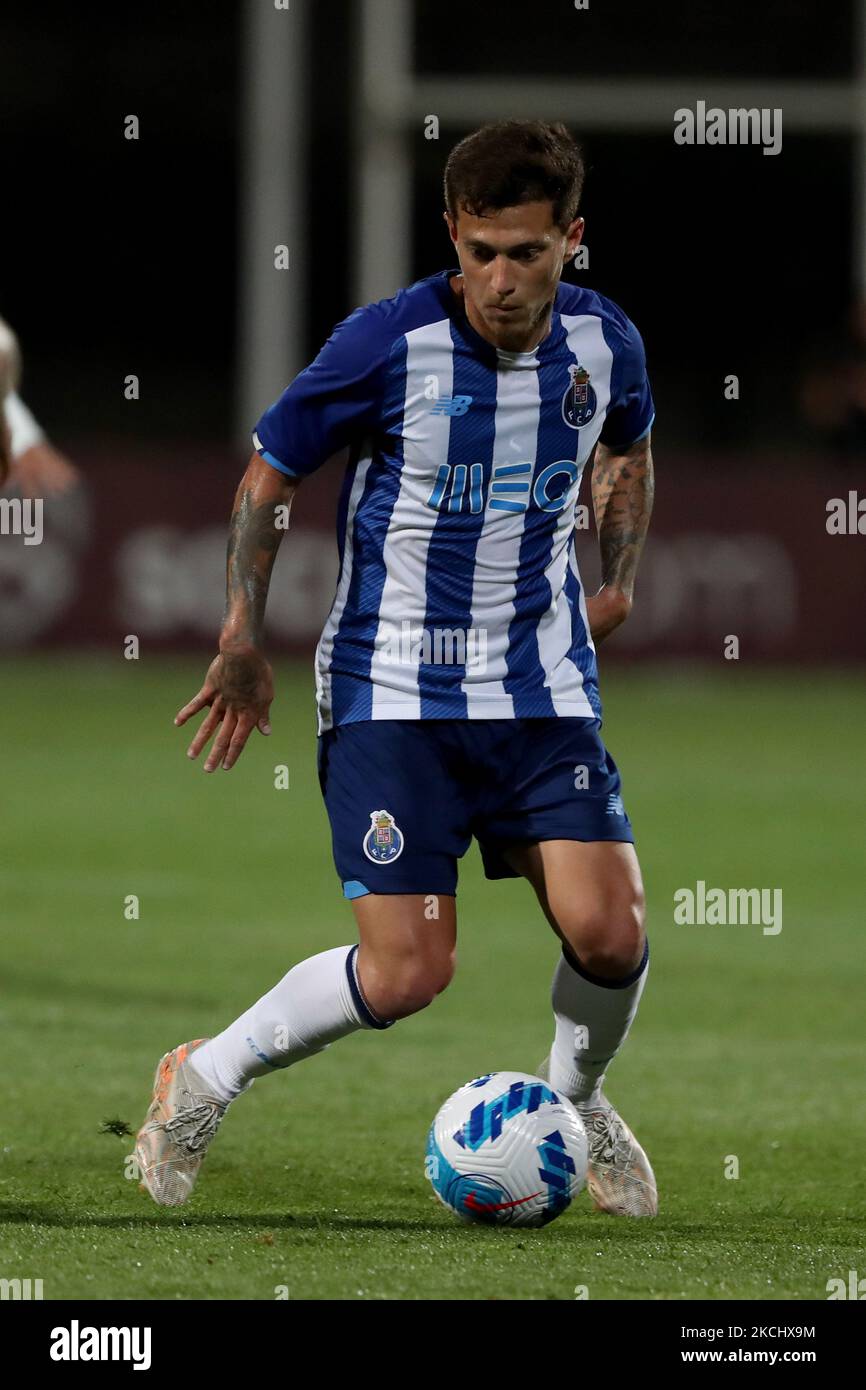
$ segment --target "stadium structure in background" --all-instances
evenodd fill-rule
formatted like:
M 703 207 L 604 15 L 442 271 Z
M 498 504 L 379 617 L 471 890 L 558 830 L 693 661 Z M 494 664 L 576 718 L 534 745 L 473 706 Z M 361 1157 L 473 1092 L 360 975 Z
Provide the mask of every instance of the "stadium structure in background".
M 452 139 L 489 116 L 563 117 L 586 144 L 589 264 L 567 272 L 623 303 L 644 324 L 664 443 L 653 529 L 632 621 L 607 646 L 604 659 L 717 657 L 727 632 L 739 632 L 751 661 L 863 661 L 865 638 L 842 609 L 818 604 L 823 576 L 832 571 L 841 592 L 862 592 L 866 563 L 856 537 L 827 531 L 828 505 L 856 494 L 857 463 L 866 457 L 866 417 L 838 399 L 840 381 L 865 399 L 862 335 L 846 347 L 833 337 L 850 300 L 866 283 L 866 3 L 840 4 L 833 25 L 808 26 L 799 0 L 781 25 L 777 4 L 620 6 L 624 29 L 614 53 L 601 7 L 556 0 L 536 16 L 530 34 L 518 0 L 496 6 L 499 24 L 491 31 L 452 0 L 296 0 L 279 12 L 269 0 L 215 4 L 203 30 L 198 16 L 171 18 L 171 52 L 208 56 L 209 73 L 185 62 L 184 83 L 167 80 L 164 53 L 134 42 L 162 35 L 159 9 L 140 19 L 127 51 L 141 56 L 118 60 L 98 96 L 91 87 L 71 106 L 77 134 L 94 142 L 92 164 L 116 188 L 133 254 L 106 255 L 91 212 L 70 230 L 69 261 L 83 268 L 54 278 L 27 260 L 22 230 L 20 280 L 0 306 L 20 334 L 25 356 L 23 394 L 84 479 L 45 509 L 44 537 L 37 547 L 12 534 L 0 546 L 0 639 L 6 645 L 116 646 L 131 631 L 155 649 L 209 647 L 218 615 L 224 527 L 235 485 L 249 452 L 250 424 L 315 353 L 336 319 L 451 260 L 444 228 L 436 240 L 442 154 Z M 305 487 L 280 561 L 269 622 L 274 649 L 308 658 L 328 607 L 338 567 L 331 526 L 342 470 L 335 460 Z M 673 112 L 700 102 L 721 108 L 760 106 L 784 112 L 784 145 L 773 158 L 758 149 L 683 148 L 675 145 Z M 160 190 L 197 175 L 174 157 L 179 137 L 193 138 L 207 241 L 198 260 L 190 246 L 198 234 L 189 198 L 167 232 L 156 224 Z M 43 170 L 43 156 L 56 187 L 63 155 L 62 134 L 50 140 L 36 120 L 23 120 L 17 146 L 31 129 L 28 168 Z M 83 83 L 94 44 L 63 34 Z M 685 343 L 671 340 L 671 323 L 693 306 L 697 328 Z M 39 98 L 22 82 L 6 85 L 29 118 Z M 136 368 L 142 385 L 136 403 L 121 403 L 124 374 Z M 27 20 L 19 17 L 5 50 L 25 57 Z M 140 108 L 141 135 L 131 142 L 118 133 L 127 111 Z M 739 400 L 725 400 L 724 374 L 740 371 Z M 232 198 L 233 240 L 218 214 L 218 199 Z M 223 346 L 214 354 L 207 307 L 220 318 Z M 592 535 L 578 538 L 587 577 L 592 580 Z M 30 35 L 49 68 L 54 38 Z M 166 336 L 165 324 L 190 321 L 197 331 Z M 234 274 L 215 280 L 219 259 L 229 257 Z M 76 281 L 87 282 L 88 302 L 75 301 Z M 123 317 L 110 317 L 122 283 Z M 780 200 L 779 222 L 767 222 L 773 199 Z

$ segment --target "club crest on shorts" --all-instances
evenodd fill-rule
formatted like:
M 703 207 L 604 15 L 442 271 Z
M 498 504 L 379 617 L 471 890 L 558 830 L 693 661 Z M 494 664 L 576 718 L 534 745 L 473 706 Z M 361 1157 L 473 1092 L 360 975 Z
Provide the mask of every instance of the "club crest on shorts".
M 564 420 L 570 427 L 578 429 L 589 423 L 596 413 L 597 403 L 596 395 L 591 383 L 590 373 L 579 364 L 569 368 L 570 380 L 563 397 L 562 412 Z
M 366 857 L 374 863 L 384 865 L 394 861 L 401 855 L 404 845 L 404 837 L 394 818 L 387 810 L 382 809 L 370 813 L 371 826 L 363 841 L 363 849 Z

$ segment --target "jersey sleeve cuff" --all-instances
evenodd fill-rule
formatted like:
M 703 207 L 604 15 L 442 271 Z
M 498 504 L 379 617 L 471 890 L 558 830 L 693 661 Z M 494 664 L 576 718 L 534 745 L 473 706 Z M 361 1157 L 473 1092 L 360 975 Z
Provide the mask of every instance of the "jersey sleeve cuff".
M 263 445 L 257 433 L 253 431 L 252 440 L 254 448 L 271 466 L 285 475 L 293 478 L 297 478 L 301 476 L 297 471 L 291 468 L 280 460 Z
M 606 440 L 600 440 L 607 448 L 617 453 L 623 453 L 648 436 L 653 426 L 655 418 L 655 412 L 653 412 L 648 424 L 642 432 L 627 443 L 612 443 Z

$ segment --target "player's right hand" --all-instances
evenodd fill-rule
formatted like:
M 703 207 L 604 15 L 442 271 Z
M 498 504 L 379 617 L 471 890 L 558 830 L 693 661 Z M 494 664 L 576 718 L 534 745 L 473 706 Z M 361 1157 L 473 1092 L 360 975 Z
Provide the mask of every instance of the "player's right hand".
M 204 771 L 213 772 L 219 767 L 229 771 L 242 751 L 253 728 L 270 735 L 269 708 L 274 696 L 271 666 L 261 652 L 252 646 L 222 651 L 210 665 L 202 689 L 175 715 L 175 725 L 181 726 L 208 705 L 210 710 L 188 748 L 187 756 L 195 760 L 217 730 L 217 736 L 204 764 Z

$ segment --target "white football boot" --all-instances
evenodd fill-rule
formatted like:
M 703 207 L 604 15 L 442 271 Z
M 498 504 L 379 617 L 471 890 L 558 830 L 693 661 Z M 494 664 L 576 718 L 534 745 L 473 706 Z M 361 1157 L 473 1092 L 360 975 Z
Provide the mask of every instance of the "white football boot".
M 142 1186 L 159 1205 L 176 1206 L 184 1203 L 190 1195 L 208 1147 L 227 1109 L 227 1104 L 208 1094 L 205 1083 L 193 1069 L 189 1056 L 208 1039 L 200 1039 L 181 1045 L 163 1056 L 156 1069 L 153 1098 L 143 1125 L 137 1136 L 135 1150 Z
M 589 1110 L 577 1108 L 587 1133 L 588 1147 L 587 1188 L 596 1208 L 609 1214 L 635 1216 L 656 1216 L 658 1211 L 657 1185 L 648 1157 L 630 1129 L 603 1095 L 602 1104 Z M 549 1054 L 537 1070 L 537 1076 L 549 1081 Z

